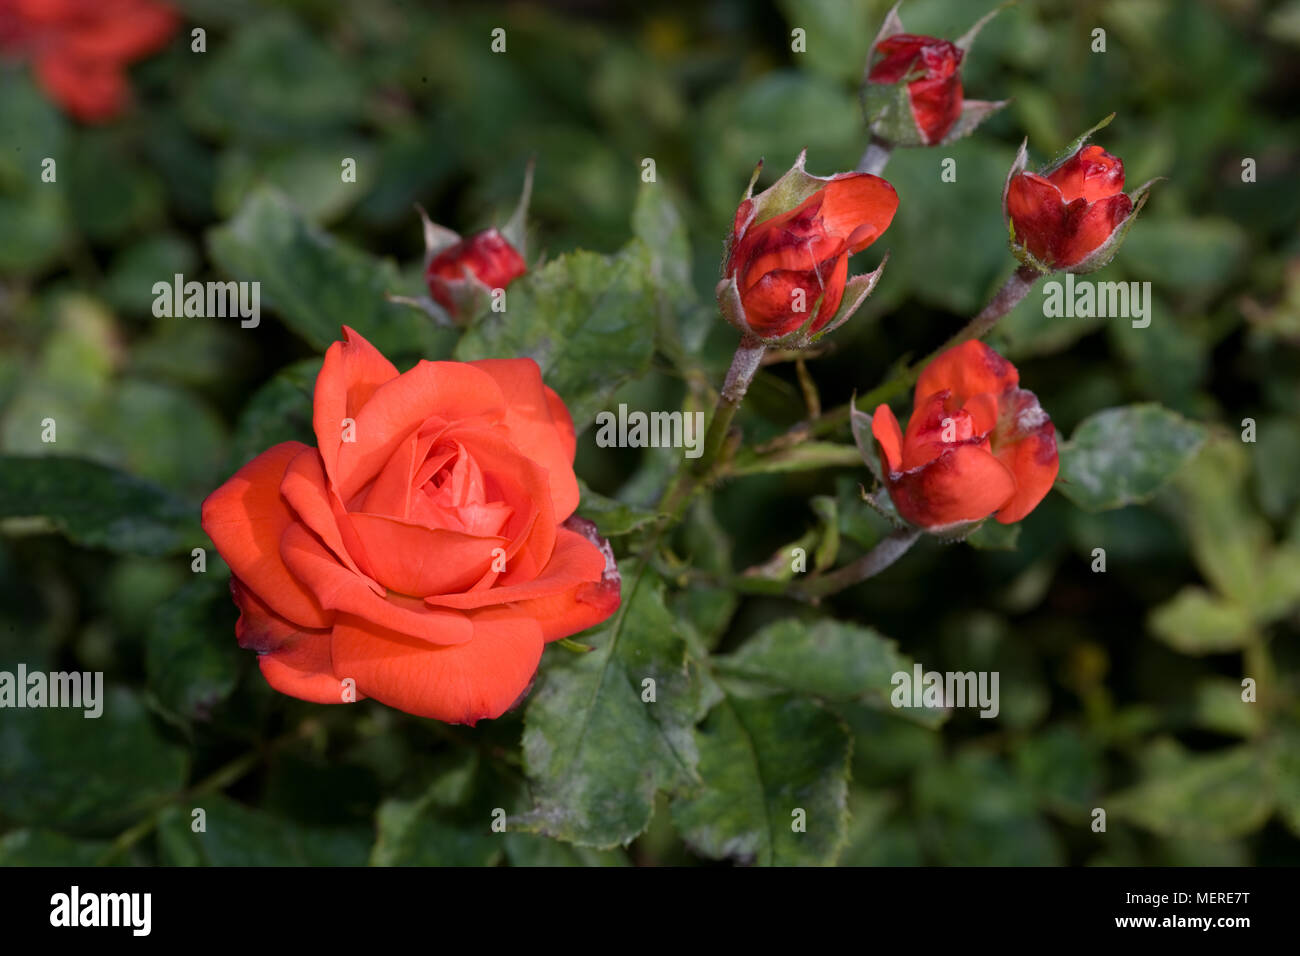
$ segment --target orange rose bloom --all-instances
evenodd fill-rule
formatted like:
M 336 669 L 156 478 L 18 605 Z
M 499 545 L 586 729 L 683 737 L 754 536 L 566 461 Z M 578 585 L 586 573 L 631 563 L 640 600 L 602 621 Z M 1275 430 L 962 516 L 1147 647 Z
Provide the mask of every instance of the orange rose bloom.
M 970 341 L 946 351 L 927 366 L 916 384 L 913 415 L 904 434 L 889 406 L 882 404 L 873 413 L 872 432 L 882 453 L 885 484 L 899 514 L 914 525 L 929 529 L 983 519 L 995 512 L 997 521 L 1006 524 L 1022 520 L 1045 496 L 1055 481 L 1059 464 L 1053 425 L 1033 393 L 1019 388 L 1017 368 L 981 341 Z
M 125 106 L 128 88 L 126 74 L 128 64 L 164 47 L 180 22 L 172 5 L 154 0 L 0 0 L 0 51 L 13 51 L 32 60 L 37 80 L 48 95 L 81 121 L 101 122 L 116 116 Z
M 203 503 L 202 524 L 233 571 L 232 594 L 241 611 L 236 633 L 241 646 L 258 651 L 262 673 L 276 690 L 313 702 L 341 703 L 347 687 L 406 712 L 459 724 L 497 717 L 517 702 L 532 681 L 544 645 L 606 620 L 620 604 L 620 582 L 611 551 L 590 523 L 573 515 L 580 497 L 572 466 L 576 442 L 571 416 L 531 359 L 420 363 L 403 375 L 358 333 L 344 327 L 344 340 L 329 347 L 315 387 L 313 421 L 318 448 L 291 441 L 276 445 L 245 465 Z

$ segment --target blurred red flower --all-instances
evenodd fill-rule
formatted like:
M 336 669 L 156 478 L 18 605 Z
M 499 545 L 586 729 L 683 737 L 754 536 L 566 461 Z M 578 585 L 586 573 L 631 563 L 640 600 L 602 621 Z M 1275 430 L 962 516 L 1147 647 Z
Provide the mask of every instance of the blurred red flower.
M 90 123 L 104 122 L 120 114 L 129 95 L 125 67 L 164 46 L 179 25 L 179 17 L 172 6 L 159 0 L 0 0 L 0 52 L 31 60 L 38 83 L 50 97 L 79 120 Z

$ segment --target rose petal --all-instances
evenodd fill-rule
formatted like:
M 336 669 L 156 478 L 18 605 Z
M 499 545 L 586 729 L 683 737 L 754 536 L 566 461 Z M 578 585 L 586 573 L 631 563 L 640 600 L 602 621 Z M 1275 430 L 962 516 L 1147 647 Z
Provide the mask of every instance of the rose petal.
M 977 434 L 971 414 L 958 406 L 955 398 L 950 390 L 945 389 L 932 395 L 914 411 L 904 434 L 902 470 L 909 471 L 921 467 L 958 444 L 973 444 L 988 448 L 984 433 Z M 992 419 L 996 423 L 996 400 Z
M 432 608 L 418 600 L 390 592 L 385 596 L 375 595 L 365 580 L 338 562 L 319 540 L 303 527 L 295 524 L 285 532 L 281 546 L 285 563 L 311 590 L 323 607 L 356 615 L 382 626 L 437 645 L 457 644 L 470 640 L 473 630 L 465 616 L 457 612 Z
M 276 690 L 294 697 L 318 703 L 343 703 L 340 683 L 333 675 L 329 655 L 330 629 L 307 629 L 299 627 L 276 614 L 237 578 L 231 578 L 232 596 L 241 613 L 236 625 L 237 641 L 241 647 L 258 651 L 259 666 L 266 680 Z
M 343 421 L 349 419 L 356 420 L 358 414 L 380 386 L 398 376 L 397 369 L 372 345 L 360 334 L 345 326 L 343 330 L 344 339 L 330 344 L 315 384 L 313 403 L 313 425 L 325 470 L 336 487 L 340 484 L 338 458 L 344 432 Z
M 1053 424 L 1031 391 L 1017 390 L 1005 397 L 1002 418 L 995 436 L 995 454 L 1013 474 L 1016 480 L 1016 492 L 998 513 L 997 518 L 1001 523 L 1011 523 L 1022 519 L 1041 502 L 1055 482 L 1059 468 L 1059 460 Z
M 382 595 L 383 587 L 377 582 L 371 561 L 353 526 L 352 521 L 333 489 L 327 486 L 320 456 L 316 449 L 307 448 L 292 460 L 280 485 L 281 493 L 300 519 L 334 554 L 345 566 L 364 579 L 375 593 Z
M 911 523 L 923 527 L 933 527 L 984 518 L 1005 504 L 1015 491 L 1015 481 L 1010 471 L 988 451 L 976 445 L 967 444 L 955 447 L 918 469 L 890 476 L 887 482 L 891 498 L 900 514 Z
M 576 510 L 579 500 L 579 490 L 573 464 L 576 442 L 570 444 L 573 433 L 572 421 L 565 409 L 563 421 L 557 422 L 553 410 L 552 397 L 559 398 L 543 384 L 540 368 L 532 358 L 481 360 L 469 363 L 490 375 L 500 388 L 506 403 L 505 423 L 511 442 L 523 454 L 548 471 L 556 520 L 563 521 Z
M 811 327 L 812 332 L 819 332 L 834 317 L 841 303 L 847 278 L 849 257 L 846 253 L 837 260 L 826 280 L 826 286 L 820 301 L 815 319 Z
M 948 390 L 952 392 L 956 407 L 961 407 L 974 396 L 983 393 L 990 393 L 996 396 L 1018 384 L 1019 378 L 1017 368 L 990 347 L 978 340 L 972 340 L 945 351 L 927 365 L 918 380 L 915 391 L 915 403 L 919 408 L 927 398 L 937 392 Z
M 111 60 L 76 58 L 61 52 L 57 48 L 38 53 L 35 59 L 35 73 L 40 84 L 52 98 L 64 106 L 72 115 L 85 122 L 94 123 L 110 119 L 122 111 L 127 99 L 127 83 L 123 65 Z
M 488 489 L 488 501 L 502 501 L 514 510 L 500 534 L 511 542 L 507 549 L 507 570 L 501 577 L 501 583 L 510 584 L 531 579 L 550 561 L 556 538 L 556 522 L 548 473 L 542 467 L 526 457 L 501 434 L 484 430 L 458 427 L 449 428 L 445 436 L 448 441 L 459 441 L 481 470 Z
M 503 537 L 483 537 L 452 530 L 431 528 L 387 516 L 360 513 L 352 515 L 352 522 L 370 559 L 377 580 L 384 586 L 405 595 L 417 597 L 460 591 L 470 587 L 490 569 L 495 553 L 505 556 L 509 540 Z
M 872 434 L 879 444 L 883 457 L 882 464 L 886 472 L 898 472 L 902 470 L 902 433 L 896 417 L 888 405 L 882 404 L 877 406 L 872 416 Z
M 338 450 L 339 495 L 346 503 L 377 475 L 403 442 L 433 417 L 465 427 L 471 419 L 486 425 L 501 420 L 505 414 L 505 401 L 500 389 L 491 376 L 467 363 L 422 361 L 409 371 L 379 386 L 355 417 L 355 442 L 343 442 Z
M 1122 192 L 1125 178 L 1123 163 L 1119 158 L 1108 153 L 1101 147 L 1095 144 L 1086 146 L 1077 152 L 1047 177 L 1059 190 L 1066 203 L 1082 198 L 1090 203 Z
M 1063 269 L 1082 261 L 1104 244 L 1119 225 L 1128 217 L 1132 210 L 1132 203 L 1128 196 L 1121 193 L 1088 205 L 1082 200 L 1076 200 L 1067 210 L 1066 232 L 1056 250 L 1056 264 Z
M 281 540 L 288 529 L 297 526 L 297 517 L 281 495 L 280 486 L 288 464 L 308 447 L 300 442 L 285 442 L 272 447 L 242 467 L 203 502 L 201 524 L 235 576 L 239 578 L 278 614 L 294 623 L 309 627 L 327 627 L 333 619 L 315 598 L 309 589 L 294 576 L 281 558 Z
M 539 573 L 517 583 L 510 583 L 458 593 L 450 593 L 426 598 L 425 603 L 435 607 L 470 609 L 551 596 L 571 590 L 584 583 L 597 583 L 601 581 L 605 570 L 606 562 L 601 550 L 581 535 L 565 528 L 557 528 L 554 549 L 549 561 Z
M 1022 172 L 1013 177 L 1008 185 L 1006 199 L 1006 210 L 1014 229 L 1014 239 L 1034 256 L 1050 265 L 1053 261 L 1055 252 L 1065 232 L 1066 206 L 1059 190 L 1050 180 L 1029 172 Z
M 601 553 L 604 563 L 600 580 L 580 583 L 571 588 L 548 596 L 519 601 L 514 606 L 528 614 L 537 621 L 547 642 L 564 638 L 603 622 L 616 612 L 621 602 L 621 579 L 613 553 L 608 541 L 600 537 L 594 523 L 573 515 L 565 524 L 565 529 L 580 535 Z
M 332 632 L 332 661 L 338 675 L 355 678 L 358 689 L 380 702 L 408 713 L 452 723 L 475 724 L 478 720 L 498 717 L 519 700 L 535 673 L 544 647 L 540 628 L 533 618 L 509 608 L 492 608 L 466 614 L 474 639 L 454 646 L 434 647 L 380 627 L 365 619 L 343 614 Z

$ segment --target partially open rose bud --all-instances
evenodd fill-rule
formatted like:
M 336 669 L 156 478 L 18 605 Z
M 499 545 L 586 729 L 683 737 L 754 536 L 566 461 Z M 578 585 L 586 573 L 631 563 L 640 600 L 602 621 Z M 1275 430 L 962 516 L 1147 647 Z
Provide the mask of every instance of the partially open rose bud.
M 822 178 L 804 172 L 805 154 L 800 155 L 794 167 L 762 194 L 751 196 L 758 169 L 736 214 L 718 294 L 723 315 L 742 332 L 766 344 L 798 348 L 839 326 L 859 307 L 879 279 L 884 264 L 873 273 L 848 278 L 848 257 L 872 244 L 888 227 L 899 204 L 895 190 L 885 179 L 865 173 L 844 173 Z
M 927 146 L 950 142 L 970 133 L 983 119 L 1006 104 L 999 102 L 964 100 L 960 66 L 981 27 L 998 11 L 990 12 L 956 42 L 928 36 L 905 33 L 895 5 L 872 45 L 862 92 L 868 126 L 875 136 L 892 146 Z
M 1055 162 L 1036 173 L 1024 171 L 1027 148 L 1023 145 L 1011 170 L 1004 191 L 1004 216 L 1008 224 L 1012 251 L 1025 264 L 1044 272 L 1063 270 L 1079 273 L 1094 271 L 1109 262 L 1146 199 L 1150 181 L 1131 194 L 1123 193 L 1125 175 L 1122 161 L 1096 145 L 1083 145 L 1087 138 L 1110 119 L 1080 138 Z
M 956 535 L 993 514 L 1003 525 L 1019 521 L 1035 508 L 1051 488 L 1059 471 L 1054 426 L 1033 393 L 1019 388 L 1017 368 L 977 339 L 945 351 L 925 368 L 916 385 L 913 413 L 904 433 L 889 406 L 880 404 L 872 415 L 871 430 L 881 454 L 881 476 L 896 510 L 905 520 L 934 534 Z
M 510 282 L 526 273 L 527 267 L 522 256 L 497 229 L 488 229 L 466 239 L 455 242 L 432 258 L 425 269 L 425 279 L 433 299 L 455 317 L 460 313 L 460 300 L 464 299 L 461 283 L 472 285 L 475 280 L 490 290 L 507 287 Z
M 521 197 L 509 220 L 501 229 L 489 228 L 465 238 L 453 230 L 434 223 L 420 206 L 416 206 L 422 220 L 425 249 L 424 277 L 430 295 L 417 298 L 389 295 L 390 300 L 419 308 L 440 325 L 466 325 L 495 305 L 494 294 L 528 272 L 525 257 L 526 218 L 532 187 L 534 167 L 531 161 L 527 168 Z

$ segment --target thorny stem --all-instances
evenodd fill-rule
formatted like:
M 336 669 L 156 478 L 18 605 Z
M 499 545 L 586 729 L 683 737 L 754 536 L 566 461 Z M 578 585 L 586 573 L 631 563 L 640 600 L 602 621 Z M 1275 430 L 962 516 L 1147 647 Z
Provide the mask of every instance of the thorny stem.
M 857 171 L 878 175 L 882 173 L 890 158 L 892 147 L 888 142 L 873 134 L 857 166 Z
M 731 422 L 761 364 L 766 348 L 756 337 L 744 336 L 738 346 L 725 379 L 706 435 L 700 457 L 688 468 L 682 468 L 664 493 L 658 511 L 674 521 L 683 513 L 693 494 L 714 468 L 720 453 L 725 444 Z
M 864 581 L 889 567 L 911 548 L 921 535 L 921 531 L 911 528 L 904 528 L 895 531 L 877 543 L 873 549 L 857 560 L 831 573 L 813 579 L 806 584 L 789 589 L 789 596 L 816 604 L 821 599 Z
M 970 340 L 981 338 L 992 330 L 1000 319 L 1012 310 L 1027 294 L 1042 274 L 1030 266 L 1021 266 L 1004 284 L 984 308 L 961 329 L 938 348 L 921 360 L 905 368 L 873 390 L 858 398 L 857 408 L 869 411 L 882 402 L 904 392 L 914 384 L 924 368 L 944 351 Z M 789 447 L 811 437 L 826 434 L 848 423 L 851 405 L 845 404 L 821 415 L 812 417 L 791 428 L 788 432 L 756 448 L 757 453 L 766 454 Z

